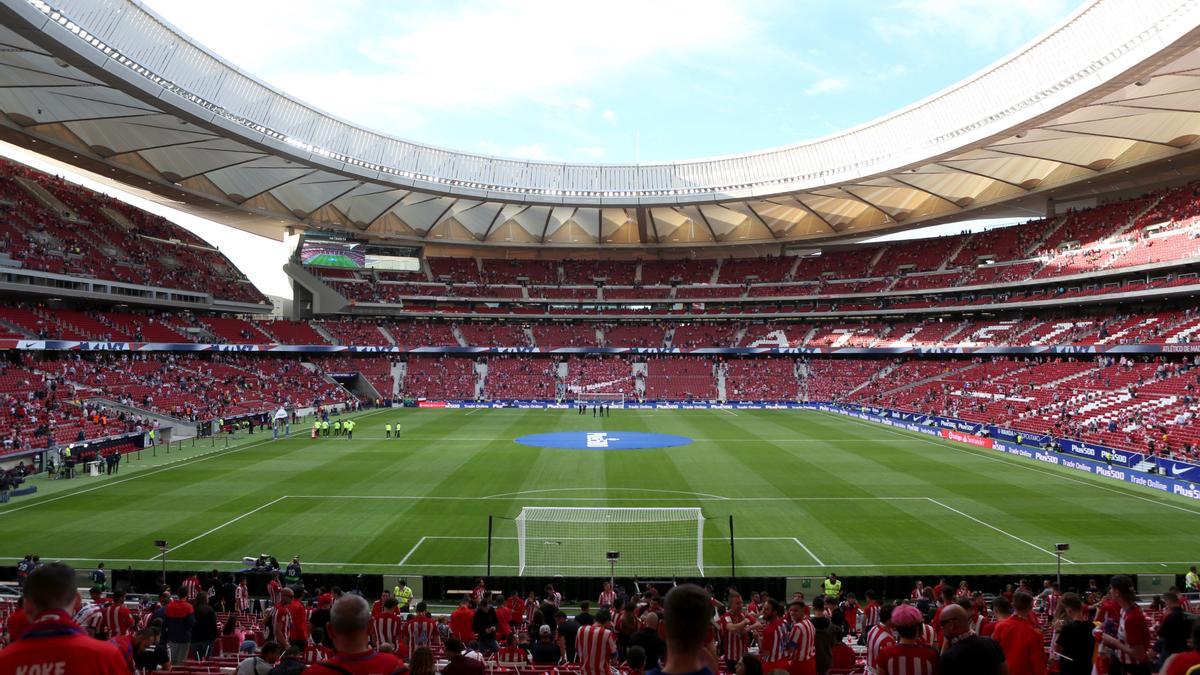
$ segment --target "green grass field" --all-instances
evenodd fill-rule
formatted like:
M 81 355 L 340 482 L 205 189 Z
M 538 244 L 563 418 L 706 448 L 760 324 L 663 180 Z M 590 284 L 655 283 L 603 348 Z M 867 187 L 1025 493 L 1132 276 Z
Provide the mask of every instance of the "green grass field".
M 85 566 L 101 559 L 116 567 L 158 568 L 154 538 L 169 539 L 171 567 L 236 569 L 242 556 L 267 552 L 283 559 L 300 553 L 309 570 L 421 574 L 483 574 L 488 515 L 515 517 L 523 506 L 686 506 L 704 509 L 706 574 L 728 575 L 728 516 L 734 515 L 739 576 L 816 575 L 832 570 L 844 575 L 1039 572 L 1055 569 L 1054 543 L 1070 542 L 1064 573 L 1181 572 L 1200 559 L 1200 507 L 1186 500 L 1072 471 L 830 414 L 808 411 L 618 411 L 599 421 L 567 410 L 404 410 L 364 413 L 354 439 L 308 439 L 307 429 L 279 442 L 257 434 L 227 447 L 209 442 L 129 462 L 118 477 L 39 482 L 40 494 L 0 506 L 0 557 L 11 561 L 28 552 Z M 515 437 L 536 432 L 581 431 L 654 431 L 689 436 L 691 445 L 660 449 L 612 451 L 541 449 L 513 443 Z M 515 525 L 497 519 L 492 575 L 516 574 Z M 402 421 L 402 439 L 384 440 L 383 423 Z

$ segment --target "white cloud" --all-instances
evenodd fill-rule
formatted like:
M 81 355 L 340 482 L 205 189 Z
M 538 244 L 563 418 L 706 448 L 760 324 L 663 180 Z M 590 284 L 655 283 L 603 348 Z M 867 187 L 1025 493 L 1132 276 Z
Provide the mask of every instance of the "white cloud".
M 349 27 L 360 5 L 360 0 L 346 0 L 332 4 L 326 0 L 257 0 L 251 3 L 240 0 L 144 0 L 147 5 L 189 36 L 240 68 L 260 77 L 268 75 L 278 67 L 289 67 L 299 54 L 310 53 L 323 44 L 334 34 Z
M 804 90 L 804 93 L 808 95 L 814 95 L 837 91 L 847 88 L 848 82 L 845 78 L 835 77 L 827 77 L 818 81 Z
M 411 134 L 440 111 L 473 112 L 555 100 L 581 114 L 594 110 L 594 101 L 571 91 L 578 86 L 593 86 L 634 69 L 687 60 L 695 54 L 736 50 L 760 30 L 749 16 L 750 8 L 735 0 L 613 0 L 605 4 L 562 2 L 558 0 L 485 0 L 467 5 L 399 5 L 380 0 L 356 0 L 352 3 L 330 3 L 320 0 L 267 0 L 251 3 L 223 0 L 199 3 L 188 0 L 147 0 L 156 11 L 236 65 L 333 114 L 392 133 Z M 631 23 L 653 39 L 625 40 Z M 365 14 L 372 17 L 367 29 L 357 19 Z
M 602 118 L 607 122 L 615 124 L 617 119 L 617 114 L 614 110 L 610 109 L 605 109 L 602 114 Z

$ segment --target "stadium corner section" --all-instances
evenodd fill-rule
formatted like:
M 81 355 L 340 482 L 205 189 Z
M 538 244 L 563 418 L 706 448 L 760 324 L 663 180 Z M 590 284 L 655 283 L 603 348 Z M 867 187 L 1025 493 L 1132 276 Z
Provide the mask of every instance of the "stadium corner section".
M 0 516 L 69 497 L 163 472 L 266 445 L 279 440 L 309 439 L 312 416 L 303 417 L 287 437 L 273 438 L 269 431 L 251 434 L 240 431 L 229 434 L 223 433 L 202 438 L 194 438 L 163 445 L 133 453 L 117 474 L 66 480 L 50 480 L 41 473 L 32 475 L 28 480 L 39 489 L 26 497 L 16 497 L 6 504 L 0 505 Z M 338 419 L 352 419 L 356 421 L 389 412 L 395 415 L 400 408 L 373 408 L 340 415 Z
M 1176 461 L 1156 462 L 1139 461 L 1142 455 L 1068 439 L 1056 439 L 1036 434 L 1022 434 L 1009 430 L 948 418 L 923 415 L 882 408 L 830 403 L 811 403 L 803 407 L 828 415 L 841 415 L 891 428 L 890 432 L 901 435 L 933 436 L 940 439 L 973 446 L 981 450 L 993 450 L 1012 457 L 1014 462 L 1029 460 L 1086 473 L 1111 481 L 1118 481 L 1160 492 L 1200 501 L 1200 487 L 1195 481 L 1171 477 L 1158 472 L 1167 466 L 1165 473 L 1190 473 L 1193 468 L 1200 478 L 1200 467 Z M 1144 465 L 1155 468 L 1156 472 L 1138 470 Z M 994 437 L 998 434 L 1011 436 L 1012 440 Z M 1038 445 L 1026 445 L 1025 440 L 1036 441 Z M 1065 472 L 1061 472 L 1064 478 L 1074 480 Z M 959 431 L 966 427 L 973 427 L 973 431 Z M 1100 456 L 1104 461 L 1090 458 Z

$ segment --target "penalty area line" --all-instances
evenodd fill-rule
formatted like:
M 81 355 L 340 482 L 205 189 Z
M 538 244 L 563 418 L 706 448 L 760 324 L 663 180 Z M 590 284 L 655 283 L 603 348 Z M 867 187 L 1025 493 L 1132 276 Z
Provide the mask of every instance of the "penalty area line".
M 407 553 L 402 560 L 398 564 L 397 562 L 397 566 L 403 566 L 422 544 L 426 541 L 427 537 L 421 537 L 412 547 Z
M 212 528 L 207 531 L 180 544 L 169 548 L 165 553 L 171 553 L 223 528 L 238 521 L 273 505 L 287 498 L 285 494 L 256 508 L 255 508 Z M 152 560 L 160 559 L 165 554 L 161 553 L 150 559 Z
M 990 524 L 980 519 L 933 498 L 926 498 L 932 503 L 1006 536 L 1057 558 L 1058 554 L 1055 552 L 1037 545 L 1012 533 Z M 1062 561 L 1069 564 L 1075 564 L 1063 556 Z
M 790 538 L 805 551 L 818 565 L 823 567 L 824 563 L 802 542 L 796 537 Z

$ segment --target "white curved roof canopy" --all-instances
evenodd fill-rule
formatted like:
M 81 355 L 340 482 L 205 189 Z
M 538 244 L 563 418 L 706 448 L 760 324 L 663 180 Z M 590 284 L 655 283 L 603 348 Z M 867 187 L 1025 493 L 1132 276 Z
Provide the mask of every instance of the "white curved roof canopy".
M 412 143 L 355 126 L 272 89 L 200 47 L 155 14 L 131 0 L 0 0 L 0 38 L 9 48 L 0 53 L 0 106 L 8 126 L 217 205 L 232 205 L 278 223 L 349 228 L 406 239 L 505 244 L 718 244 L 791 241 L 863 234 L 960 214 L 1196 149 L 1200 133 L 1200 0 L 1096 0 L 994 67 L 887 117 L 816 141 L 736 156 L 653 165 L 562 164 L 486 157 Z

